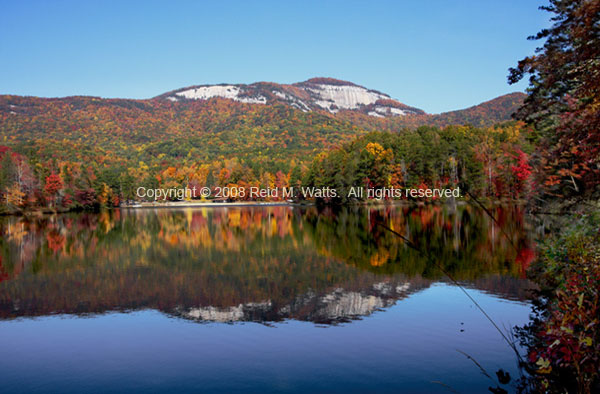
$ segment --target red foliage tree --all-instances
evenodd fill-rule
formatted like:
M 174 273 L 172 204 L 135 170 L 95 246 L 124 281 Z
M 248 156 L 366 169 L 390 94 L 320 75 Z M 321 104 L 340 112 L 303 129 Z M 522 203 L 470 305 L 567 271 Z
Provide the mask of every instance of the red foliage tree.
M 47 196 L 49 201 L 55 203 L 57 195 L 63 185 L 61 178 L 57 174 L 53 173 L 47 177 L 46 176 L 44 191 Z
M 511 169 L 513 176 L 515 179 L 514 191 L 517 196 L 522 193 L 527 181 L 532 173 L 532 168 L 529 164 L 528 159 L 528 155 L 519 149 L 517 149 L 517 164 L 511 166 Z

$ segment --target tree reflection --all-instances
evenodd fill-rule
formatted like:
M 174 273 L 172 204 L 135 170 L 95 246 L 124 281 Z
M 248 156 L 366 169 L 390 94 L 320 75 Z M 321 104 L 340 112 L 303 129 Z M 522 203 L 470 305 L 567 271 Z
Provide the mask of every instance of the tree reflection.
M 499 226 L 470 206 L 402 206 L 377 208 L 328 208 L 268 207 L 132 210 L 50 216 L 34 219 L 0 218 L 0 318 L 67 313 L 81 314 L 153 308 L 174 315 L 196 320 L 223 321 L 276 321 L 289 318 L 324 323 L 346 321 L 370 314 L 445 278 L 439 267 L 466 284 L 511 299 L 524 299 L 528 283 L 523 277 L 524 268 L 533 257 L 527 224 L 520 207 L 498 207 L 494 210 Z M 406 246 L 399 238 L 384 230 L 376 223 L 384 223 L 436 258 L 436 264 L 431 264 L 424 255 Z

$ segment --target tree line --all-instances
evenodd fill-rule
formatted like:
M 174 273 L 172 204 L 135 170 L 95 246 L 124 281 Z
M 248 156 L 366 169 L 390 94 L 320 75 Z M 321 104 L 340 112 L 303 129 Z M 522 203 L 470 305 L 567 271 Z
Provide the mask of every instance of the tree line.
M 43 208 L 62 210 L 87 209 L 116 206 L 127 200 L 137 200 L 136 189 L 141 186 L 148 188 L 239 187 L 282 188 L 308 186 L 337 188 L 339 198 L 322 202 L 342 203 L 351 201 L 346 196 L 348 188 L 355 186 L 371 187 L 426 188 L 459 187 L 477 196 L 493 198 L 522 198 L 534 188 L 530 158 L 533 147 L 529 141 L 532 132 L 521 123 L 511 122 L 503 125 L 489 128 L 477 128 L 469 126 L 451 126 L 440 128 L 424 126 L 416 129 L 405 129 L 399 132 L 372 132 L 356 138 L 336 148 L 324 149 L 314 154 L 294 158 L 280 165 L 267 165 L 238 157 L 235 153 L 210 160 L 203 160 L 201 155 L 189 154 L 178 160 L 167 160 L 165 153 L 154 152 L 150 155 L 115 156 L 96 162 L 77 159 L 59 159 L 55 157 L 43 160 L 37 155 L 4 146 L 0 147 L 0 206 L 4 212 Z

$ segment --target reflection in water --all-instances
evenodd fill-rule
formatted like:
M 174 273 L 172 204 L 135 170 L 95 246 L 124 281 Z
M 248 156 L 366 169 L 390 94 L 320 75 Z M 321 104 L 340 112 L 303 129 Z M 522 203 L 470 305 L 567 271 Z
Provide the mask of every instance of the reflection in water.
M 0 319 L 61 313 L 84 314 L 152 308 L 171 315 L 198 321 L 278 321 L 289 319 L 326 323 L 349 321 L 390 306 L 435 282 L 447 281 L 439 267 L 464 284 L 507 299 L 524 300 L 530 285 L 524 278 L 525 269 L 534 256 L 523 212 L 519 207 L 497 207 L 493 210 L 501 229 L 476 208 L 468 206 L 402 206 L 379 208 L 318 209 L 283 207 L 250 207 L 137 210 L 112 211 L 99 214 L 74 214 L 44 217 L 34 220 L 13 217 L 0 219 Z M 382 223 L 408 238 L 421 249 L 436 257 L 436 264 L 431 264 L 423 254 L 409 248 L 397 237 L 376 224 Z
M 296 297 L 287 304 L 275 306 L 271 300 L 256 303 L 252 302 L 224 308 L 216 308 L 212 306 L 191 308 L 187 310 L 178 311 L 177 315 L 186 318 L 196 320 L 225 322 L 240 321 L 277 321 L 290 318 L 298 320 L 307 320 L 319 323 L 327 323 L 344 322 L 370 314 L 375 311 L 392 305 L 399 299 L 407 297 L 411 282 L 396 282 L 388 281 L 373 284 L 370 288 L 364 288 L 357 291 L 348 290 L 343 288 L 337 288 L 325 294 L 319 294 L 312 290 Z M 412 292 L 418 289 L 413 287 Z
M 401 206 L 381 208 L 318 209 L 280 206 L 244 208 L 119 210 L 97 214 L 68 214 L 35 219 L 0 218 L 0 334 L 2 388 L 9 392 L 348 392 L 447 392 L 448 388 L 461 392 L 484 392 L 491 383 L 463 353 L 472 357 L 491 374 L 502 367 L 515 376 L 514 355 L 491 324 L 443 274 L 442 269 L 469 288 L 469 292 L 502 328 L 525 323 L 529 312 L 524 271 L 534 254 L 530 244 L 528 225 L 519 207 L 495 207 L 500 228 L 471 206 Z M 377 224 L 384 223 L 436 258 L 434 263 Z M 195 322 L 232 322 L 253 321 L 267 324 L 189 324 Z M 68 316 L 94 316 L 92 319 L 64 319 Z

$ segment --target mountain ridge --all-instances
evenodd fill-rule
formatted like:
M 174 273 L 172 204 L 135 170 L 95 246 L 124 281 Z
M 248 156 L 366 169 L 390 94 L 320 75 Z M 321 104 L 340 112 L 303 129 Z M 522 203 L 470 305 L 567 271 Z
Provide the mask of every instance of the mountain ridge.
M 423 125 L 447 126 L 453 124 L 470 124 L 480 126 L 487 126 L 511 119 L 511 115 L 522 103 L 526 95 L 520 92 L 506 94 L 467 108 L 436 114 L 430 114 L 394 99 L 388 94 L 347 81 L 324 77 L 318 77 L 291 84 L 283 84 L 262 81 L 249 84 L 214 84 L 194 85 L 172 90 L 149 99 L 107 98 L 80 95 L 54 98 L 47 98 L 34 96 L 0 95 L 0 114 L 7 116 L 23 114 L 31 115 L 45 112 L 44 107 L 53 103 L 66 103 L 68 108 L 75 110 L 90 105 L 136 108 L 146 111 L 162 111 L 166 103 L 176 106 L 178 110 L 186 110 L 191 104 L 206 102 L 213 100 L 227 100 L 235 104 L 272 106 L 283 105 L 305 113 L 313 112 L 350 121 L 369 129 L 384 129 L 397 130 L 403 127 L 417 127 Z
M 304 112 L 319 111 L 324 111 L 334 114 L 342 110 L 352 110 L 376 117 L 392 117 L 410 114 L 426 114 L 423 110 L 409 106 L 394 99 L 387 94 L 355 84 L 355 83 L 332 78 L 317 77 L 292 84 L 281 84 L 273 82 L 257 82 L 250 84 L 231 84 L 223 83 L 214 85 L 208 84 L 188 86 L 164 93 L 154 98 L 160 100 L 169 100 L 175 102 L 190 100 L 206 100 L 216 97 L 252 104 L 285 104 Z

